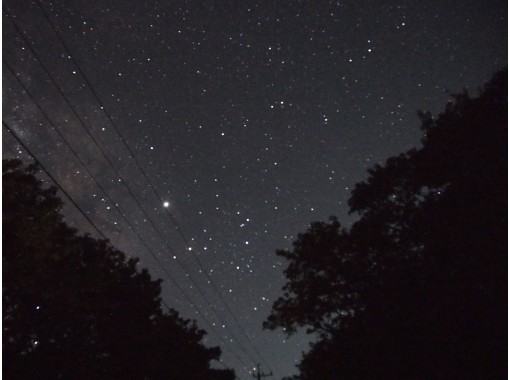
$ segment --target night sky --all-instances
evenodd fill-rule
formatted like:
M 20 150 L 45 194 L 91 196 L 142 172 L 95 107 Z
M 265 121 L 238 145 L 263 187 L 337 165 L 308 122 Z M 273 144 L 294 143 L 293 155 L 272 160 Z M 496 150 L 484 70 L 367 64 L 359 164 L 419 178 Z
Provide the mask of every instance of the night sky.
M 154 278 L 163 278 L 163 301 L 207 331 L 206 345 L 221 345 L 223 364 L 235 369 L 240 380 L 252 378 L 249 372 L 258 362 L 265 373 L 272 371 L 276 379 L 293 374 L 302 352 L 308 350 L 308 338 L 302 333 L 287 339 L 281 331 L 262 331 L 262 324 L 276 298 L 282 294 L 286 264 L 275 255 L 275 249 L 289 248 L 297 233 L 305 231 L 310 222 L 334 215 L 347 227 L 355 216 L 348 216 L 347 200 L 355 183 L 367 177 L 366 169 L 391 156 L 419 145 L 421 135 L 416 110 L 441 111 L 453 93 L 469 88 L 471 95 L 497 71 L 507 65 L 507 6 L 505 1 L 231 1 L 58 0 L 41 2 L 45 15 L 36 1 L 3 1 L 3 118 L 117 248 L 141 259 L 140 267 L 148 267 Z M 3 127 L 3 158 L 18 156 L 28 163 L 30 158 Z M 99 236 L 75 208 L 65 206 L 66 221 L 84 231 Z

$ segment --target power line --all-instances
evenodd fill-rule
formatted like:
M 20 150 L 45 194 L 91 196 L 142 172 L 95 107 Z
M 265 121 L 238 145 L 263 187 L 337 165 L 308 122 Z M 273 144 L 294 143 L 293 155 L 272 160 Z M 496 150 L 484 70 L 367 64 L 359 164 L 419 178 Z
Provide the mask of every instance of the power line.
M 76 152 L 71 146 L 65 137 L 64 137 L 56 126 L 34 98 L 23 83 L 18 78 L 9 64 L 3 59 L 3 64 L 7 67 L 10 72 L 16 79 L 22 88 L 53 128 L 68 148 L 90 177 L 116 209 L 127 224 L 133 231 L 139 239 L 153 256 L 154 258 L 172 281 L 174 281 L 172 277 L 165 269 L 157 257 L 148 246 L 121 211 L 114 200 L 110 197 L 108 193 L 95 177 L 85 164 L 79 157 Z M 11 128 L 8 127 L 4 120 L 2 121 L 5 126 L 13 135 L 16 139 L 35 160 L 39 162 L 31 151 L 24 145 Z M 174 282 L 178 289 L 186 296 L 186 295 L 180 288 L 178 284 Z M 187 300 L 194 305 L 189 299 Z
M 7 130 L 31 157 L 34 161 L 45 173 L 50 179 L 91 225 L 95 229 L 98 234 L 106 240 L 108 239 L 69 194 L 59 183 L 35 155 L 21 139 L 14 130 L 5 121 L 1 121 L 3 125 Z M 162 266 L 162 268 L 173 283 L 177 288 L 197 311 L 200 315 L 210 326 L 212 330 L 218 337 L 222 343 L 224 343 L 226 348 L 229 347 L 225 343 L 221 335 L 217 333 L 212 324 L 201 312 L 193 302 L 186 294 L 178 284 Z M 142 238 L 138 234 L 131 225 L 128 224 L 137 235 L 140 240 L 155 259 L 161 264 L 155 255 Z M 240 363 L 246 367 L 248 366 L 234 351 L 230 351 Z M 160 301 L 166 308 L 168 312 L 173 309 L 169 306 L 168 306 L 164 300 Z M 226 368 L 227 368 L 221 360 L 217 360 Z
M 200 287 L 193 278 L 187 271 L 175 254 L 173 250 L 142 206 L 125 180 L 121 176 L 91 133 L 87 126 L 72 105 L 56 82 L 52 75 L 43 63 L 29 42 L 13 20 L 9 13 L 4 9 L 11 23 L 17 32 L 22 38 L 36 60 L 41 65 L 53 84 L 64 99 L 80 123 L 117 176 L 126 188 L 128 192 L 145 216 L 153 228 L 158 234 L 165 244 L 174 255 L 178 264 L 196 288 L 202 297 L 207 301 L 207 298 Z M 28 90 L 19 79 L 6 61 L 3 61 L 13 75 L 23 88 L 27 94 L 30 94 Z M 233 337 L 235 336 L 229 326 L 212 307 L 214 313 Z M 36 104 L 48 121 L 49 118 L 31 95 L 29 95 L 34 103 Z M 237 342 L 236 342 L 248 358 L 253 361 L 250 354 Z M 59 136 L 65 140 L 56 127 L 52 124 L 55 129 L 59 134 Z M 145 177 L 148 179 L 144 171 L 140 168 Z M 231 313 L 232 313 L 228 305 L 225 305 Z M 75 157 L 79 157 L 74 152 Z M 155 191 L 154 187 L 150 186 Z M 117 203 L 113 202 L 114 206 Z M 162 202 L 161 197 L 158 196 Z M 183 236 L 179 229 L 181 236 Z M 247 338 L 246 333 L 243 332 Z M 86 167 L 83 163 L 82 166 Z M 175 224 L 176 222 L 172 217 Z M 69 147 L 70 145 L 66 143 Z M 253 343 L 249 341 L 252 345 Z
M 103 111 L 114 128 L 120 139 L 128 151 L 131 157 L 142 174 L 147 183 L 154 193 L 156 197 L 162 205 L 164 201 L 148 177 L 145 171 L 141 166 L 134 153 L 131 149 L 108 111 L 101 101 L 97 93 L 78 63 L 57 29 L 42 6 L 39 0 L 35 0 L 38 6 L 64 48 L 75 65 L 80 74 L 83 78 Z M 243 335 L 266 366 L 267 368 L 271 369 L 257 348 L 253 343 L 226 301 L 213 280 L 203 266 L 195 251 L 191 250 L 194 257 L 202 271 L 212 285 L 214 290 L 218 295 L 221 301 Z M 191 247 L 191 244 L 183 232 L 182 228 L 169 210 L 164 209 L 187 247 Z
M 21 152 L 18 148 L 14 147 L 7 143 L 6 143 L 5 139 L 3 139 L 2 150 L 3 155 L 6 151 L 6 148 L 12 157 L 19 158 L 19 156 L 21 153 Z M 16 142 L 13 142 L 13 146 L 15 143 Z
M 171 281 L 191 305 L 216 334 L 220 340 L 224 343 L 221 335 L 217 333 L 213 326 L 213 324 L 201 311 L 187 295 L 166 269 L 157 256 L 142 238 L 118 207 L 116 202 L 112 200 L 102 185 L 97 181 L 95 177 L 90 171 L 71 146 L 67 140 L 34 98 L 27 88 L 16 75 L 10 65 L 3 59 L 3 64 L 7 67 L 9 71 L 15 78 L 22 88 L 53 128 L 68 148 L 90 177 L 96 184 L 117 210 L 120 215 L 142 243 Z M 17 137 L 17 140 L 36 161 L 35 157 Z M 238 342 L 237 343 L 241 349 L 250 360 L 253 360 L 250 356 Z M 67 198 L 80 210 L 79 206 L 71 199 L 69 194 L 65 193 Z M 107 239 L 103 233 L 95 227 L 97 232 L 104 238 Z M 247 366 L 245 362 L 238 359 L 245 366 Z M 11 131 L 11 129 L 3 122 L 6 127 Z M 16 136 L 13 131 L 12 133 L 15 138 Z M 229 331 L 232 336 L 233 334 Z M 237 358 L 238 356 L 234 353 Z M 87 217 L 89 221 L 91 220 Z
M 66 197 L 78 210 L 82 215 L 90 224 L 94 228 L 98 234 L 106 240 L 108 240 L 104 234 L 99 229 L 95 224 L 81 208 L 72 198 L 67 192 L 57 181 L 45 167 L 34 155 L 28 147 L 28 146 L 23 143 L 14 130 L 7 125 L 5 121 L 2 120 L 2 125 L 6 128 L 29 155 L 33 158 L 35 162 L 46 174 L 50 179 L 60 190 Z

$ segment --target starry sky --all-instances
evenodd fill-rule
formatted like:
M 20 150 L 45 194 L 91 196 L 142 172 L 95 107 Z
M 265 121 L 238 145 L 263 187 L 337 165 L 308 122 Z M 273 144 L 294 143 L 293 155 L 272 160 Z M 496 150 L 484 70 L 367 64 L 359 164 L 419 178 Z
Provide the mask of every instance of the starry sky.
M 68 0 L 44 1 L 3 1 L 3 118 L 115 246 L 130 256 L 137 256 L 155 278 L 163 278 L 163 301 L 207 331 L 206 344 L 221 346 L 223 365 L 235 369 L 240 380 L 252 378 L 250 372 L 258 362 L 265 373 L 272 371 L 275 378 L 291 375 L 310 339 L 303 332 L 287 339 L 281 331 L 262 331 L 262 322 L 269 314 L 272 303 L 281 295 L 286 265 L 275 254 L 275 249 L 290 248 L 298 232 L 304 232 L 310 223 L 336 214 L 346 227 L 355 219 L 348 215 L 347 201 L 354 184 L 366 178 L 368 168 L 421 143 L 417 109 L 439 113 L 453 94 L 467 88 L 472 94 L 498 70 L 507 65 L 507 3 L 495 0 L 409 1 L 316 1 Z M 30 162 L 30 158 L 3 127 L 3 157 L 18 157 Z M 66 221 L 82 230 L 98 235 L 75 208 L 65 206 Z

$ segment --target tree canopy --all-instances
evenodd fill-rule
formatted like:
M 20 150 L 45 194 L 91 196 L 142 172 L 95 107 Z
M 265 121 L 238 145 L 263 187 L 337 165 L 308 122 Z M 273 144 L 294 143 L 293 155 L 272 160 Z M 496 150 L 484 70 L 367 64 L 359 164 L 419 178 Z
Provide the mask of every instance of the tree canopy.
M 319 339 L 301 361 L 299 379 L 399 379 L 506 378 L 507 292 L 507 132 L 508 125 L 507 70 L 498 73 L 481 89 L 478 97 L 471 98 L 467 92 L 452 96 L 444 111 L 435 118 L 429 113 L 420 113 L 423 133 L 422 146 L 391 158 L 369 170 L 367 180 L 356 185 L 349 201 L 350 211 L 360 217 L 349 229 L 343 228 L 334 216 L 327 222 L 313 222 L 307 232 L 298 235 L 292 250 L 279 250 L 276 254 L 289 260 L 283 296 L 276 301 L 264 326 L 270 329 L 281 327 L 290 335 L 299 327 L 306 327 L 310 333 L 317 333 Z
M 209 348 L 200 343 L 206 331 L 198 329 L 195 323 L 181 318 L 175 310 L 164 312 L 161 308 L 161 280 L 152 280 L 147 270 L 137 268 L 138 261 L 113 248 L 109 242 L 83 235 L 66 225 L 60 211 L 63 202 L 58 198 L 54 187 L 44 188 L 36 176 L 36 166 L 23 167 L 20 160 L 3 160 L 3 375 L 10 379 L 204 379 L 235 380 L 234 371 L 211 369 L 211 361 L 219 359 L 221 351 L 218 347 Z

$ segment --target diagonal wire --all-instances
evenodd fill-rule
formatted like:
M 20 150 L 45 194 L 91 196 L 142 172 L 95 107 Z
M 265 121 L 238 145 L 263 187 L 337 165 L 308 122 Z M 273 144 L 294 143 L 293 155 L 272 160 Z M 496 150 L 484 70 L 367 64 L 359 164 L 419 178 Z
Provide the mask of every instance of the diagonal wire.
M 50 79 L 66 102 L 85 130 L 117 176 L 126 188 L 130 195 L 141 210 L 153 228 L 165 243 L 176 259 L 177 263 L 197 289 L 201 296 L 207 301 L 207 298 L 203 291 L 193 278 L 187 271 L 182 263 L 171 247 L 163 236 L 162 232 L 156 226 L 136 197 L 127 183 L 119 173 L 111 161 L 107 156 L 104 151 L 93 136 L 81 117 L 78 114 L 49 71 L 40 59 L 38 55 L 31 46 L 29 42 L 13 20 L 9 13 L 4 9 L 11 23 L 17 32 L 21 37 L 35 58 L 43 68 Z M 217 317 L 233 337 L 235 336 L 229 326 L 211 305 L 210 306 Z M 23 87 L 28 94 L 28 90 L 14 73 L 14 72 L 11 68 L 10 70 L 18 81 Z M 249 357 L 252 357 L 242 348 L 243 352 Z M 230 308 L 226 305 L 227 309 L 231 312 Z M 8 64 L 4 61 L 3 61 L 6 65 Z M 142 173 L 146 176 L 145 172 Z M 179 233 L 183 236 L 182 232 Z M 154 191 L 156 190 L 152 187 Z
M 73 199 L 67 192 L 58 182 L 38 159 L 34 156 L 30 150 L 21 140 L 14 130 L 8 126 L 8 124 L 4 121 L 2 121 L 3 126 L 8 130 L 17 141 L 29 155 L 33 158 L 35 162 L 46 174 L 50 178 L 66 197 L 78 210 L 82 215 L 90 224 L 103 239 L 107 240 L 106 236 L 102 232 L 94 223 L 89 217 Z
M 98 234 L 106 240 L 108 239 L 83 210 L 74 200 L 69 194 L 59 183 L 35 155 L 21 139 L 14 130 L 4 121 L 2 121 L 3 126 L 7 129 L 28 154 L 33 158 L 35 162 L 45 173 L 50 179 L 61 191 L 91 225 L 95 229 Z M 215 334 L 224 345 L 225 348 L 229 348 L 228 344 L 216 330 L 213 323 L 207 318 L 187 295 L 175 280 L 165 268 L 152 250 L 141 237 L 128 221 L 125 219 L 128 225 L 135 233 L 145 247 L 157 262 L 171 281 L 190 304 L 210 327 Z M 230 348 L 231 352 L 240 363 L 246 367 L 249 366 Z M 165 306 L 168 311 L 172 310 L 170 306 L 169 307 L 163 299 L 161 303 Z M 107 197 L 111 200 L 100 184 L 96 180 L 96 183 L 101 189 Z M 222 361 L 218 359 L 218 361 L 224 365 Z M 85 167 L 84 165 L 85 170 L 89 170 Z M 123 216 L 119 209 L 118 211 Z M 92 176 L 94 180 L 96 179 Z
M 117 205 L 117 202 L 113 201 L 104 188 L 97 180 L 77 154 L 46 113 L 37 102 L 32 95 L 16 75 L 10 65 L 4 60 L 3 63 L 7 68 L 10 73 L 14 76 L 22 88 L 53 128 L 69 149 L 73 155 L 82 166 L 90 177 L 102 191 L 106 198 L 110 200 L 110 201 L 117 210 L 122 218 L 139 239 L 171 281 L 191 305 L 204 320 L 208 324 L 209 324 L 220 340 L 224 343 L 221 335 L 217 333 L 213 326 L 214 325 L 202 312 L 194 303 L 170 274 L 158 257 L 147 244 L 125 216 Z M 36 159 L 27 146 L 22 143 L 12 129 L 3 120 L 3 125 L 9 130 L 16 139 L 31 156 Z M 65 194 L 68 199 L 82 212 L 78 205 L 71 199 L 68 193 L 67 193 L 59 186 Z M 252 360 L 243 347 L 239 345 L 241 349 L 250 360 Z M 103 233 L 96 228 L 96 230 L 103 238 L 107 239 Z M 89 218 L 86 219 L 94 226 Z M 246 366 L 244 362 L 242 362 Z
M 158 200 L 163 204 L 164 201 L 148 177 L 145 171 L 141 166 L 134 153 L 129 146 L 113 119 L 100 99 L 97 93 L 71 52 L 67 45 L 64 41 L 60 33 L 49 17 L 39 0 L 35 0 L 44 16 L 50 25 L 76 67 L 80 74 L 83 78 L 103 111 L 111 123 L 119 137 L 133 159 L 144 178 Z M 245 338 L 246 338 L 258 356 L 260 357 L 267 368 L 271 369 L 244 329 L 224 298 L 222 294 L 194 251 L 190 250 L 202 271 L 212 285 L 214 290 L 218 295 L 221 301 Z M 172 214 L 169 209 L 164 209 L 176 228 L 177 231 L 185 243 L 187 247 L 191 247 L 190 243 L 176 219 Z

